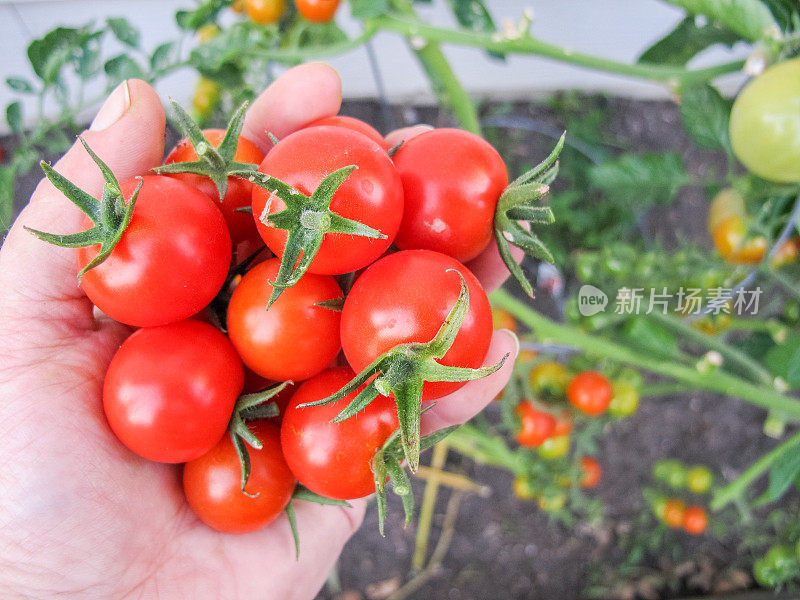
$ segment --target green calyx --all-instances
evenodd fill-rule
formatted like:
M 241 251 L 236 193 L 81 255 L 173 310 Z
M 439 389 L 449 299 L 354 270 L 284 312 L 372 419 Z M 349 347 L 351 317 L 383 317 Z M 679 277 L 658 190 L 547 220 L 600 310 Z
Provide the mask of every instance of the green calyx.
M 526 221 L 532 224 L 552 224 L 555 220 L 551 207 L 535 205 L 549 192 L 549 186 L 555 178 L 558 172 L 557 158 L 562 150 L 566 134 L 563 134 L 550 154 L 544 161 L 515 180 L 506 188 L 498 200 L 494 221 L 494 233 L 499 252 L 506 266 L 528 295 L 533 296 L 533 287 L 521 268 L 512 255 L 510 245 L 515 245 L 532 257 L 552 263 L 554 259 L 552 255 L 536 234 L 521 225 L 519 221 Z
M 78 137 L 80 142 L 100 169 L 105 181 L 102 196 L 99 202 L 92 196 L 79 188 L 44 162 L 40 163 L 45 175 L 50 182 L 89 217 L 93 224 L 91 228 L 75 234 L 51 234 L 27 227 L 24 228 L 44 241 L 58 246 L 74 248 L 100 245 L 100 251 L 78 274 L 78 280 L 89 270 L 97 266 L 107 259 L 129 225 L 135 206 L 136 200 L 143 184 L 143 179 L 139 177 L 139 182 L 126 205 L 119 183 L 111 170 L 91 149 L 82 137 Z
M 260 172 L 244 171 L 231 173 L 244 178 L 272 194 L 258 220 L 268 226 L 286 230 L 288 234 L 277 277 L 271 284 L 273 288 L 267 307 L 271 306 L 283 290 L 296 284 L 308 268 L 321 245 L 325 234 L 336 233 L 359 236 L 375 239 L 387 239 L 386 235 L 358 221 L 348 219 L 330 210 L 330 205 L 336 191 L 357 166 L 351 165 L 338 169 L 326 177 L 309 197 L 291 186 L 269 175 Z M 273 195 L 281 199 L 287 207 L 278 213 L 269 213 Z
M 153 171 L 159 174 L 170 174 L 189 173 L 208 177 L 216 186 L 220 199 L 224 198 L 228 185 L 228 178 L 233 172 L 254 171 L 259 167 L 255 164 L 238 162 L 234 159 L 245 116 L 248 103 L 244 102 L 236 111 L 228 124 L 223 140 L 216 148 L 209 142 L 198 125 L 178 103 L 169 99 L 174 113 L 176 126 L 192 145 L 198 157 L 196 161 L 173 163 L 154 168 Z
M 469 293 L 463 276 L 457 270 L 449 269 L 459 275 L 461 284 L 460 292 L 456 302 L 435 336 L 430 342 L 400 344 L 378 357 L 351 381 L 336 393 L 319 401 L 298 405 L 302 408 L 323 405 L 340 400 L 367 384 L 356 396 L 331 422 L 340 422 L 353 416 L 363 409 L 379 395 L 388 396 L 393 393 L 396 404 L 402 449 L 412 471 L 416 471 L 419 464 L 421 401 L 424 382 L 461 382 L 483 378 L 497 371 L 505 362 L 507 355 L 494 365 L 475 369 L 442 365 L 438 362 L 452 346 L 469 308 Z
M 300 544 L 296 515 L 292 501 L 297 500 L 307 501 L 326 506 L 331 506 L 352 507 L 347 501 L 328 498 L 318 494 L 299 484 L 298 483 L 289 502 L 284 509 L 286 513 L 294 541 L 296 558 L 299 558 Z

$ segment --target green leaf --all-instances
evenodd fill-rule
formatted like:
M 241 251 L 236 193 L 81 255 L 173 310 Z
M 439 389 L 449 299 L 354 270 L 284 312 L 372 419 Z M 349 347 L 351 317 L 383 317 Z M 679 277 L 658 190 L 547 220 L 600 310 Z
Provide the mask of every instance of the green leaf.
M 795 388 L 800 387 L 800 348 L 798 348 L 790 359 L 787 371 L 787 383 Z
M 13 90 L 22 93 L 29 94 L 34 92 L 34 89 L 31 83 L 26 79 L 18 77 L 8 77 L 6 80 L 6 84 Z
M 726 99 L 710 84 L 701 84 L 687 89 L 682 93 L 680 110 L 684 125 L 687 132 L 700 147 L 730 151 L 729 126 L 729 117 L 732 103 Z
M 151 71 L 158 72 L 165 70 L 167 68 L 173 63 L 177 46 L 175 42 L 166 42 L 156 47 L 151 56 L 150 61 L 150 65 Z
M 83 41 L 82 30 L 70 28 L 59 27 L 49 32 L 45 36 L 30 43 L 27 49 L 27 53 L 31 66 L 38 77 L 47 85 L 52 84 L 57 78 L 64 65 L 71 60 L 77 49 L 81 47 Z
M 788 31 L 793 29 L 797 30 L 797 24 L 800 23 L 800 4 L 797 3 L 797 0 L 762 0 L 763 3 L 768 6 L 774 17 L 781 27 L 782 31 Z
M 623 329 L 626 339 L 630 345 L 643 351 L 653 354 L 666 357 L 673 357 L 678 355 L 678 347 L 676 339 L 672 332 L 664 327 L 649 320 L 644 316 L 633 316 L 626 321 Z M 642 304 L 643 311 L 649 299 L 643 297 Z
M 771 502 L 781 497 L 788 488 L 800 475 L 800 445 L 796 445 L 789 448 L 778 457 L 773 464 L 769 472 L 769 483 L 766 495 Z
M 18 100 L 9 104 L 6 108 L 6 120 L 11 130 L 18 135 L 22 133 L 23 129 L 22 124 L 22 105 Z
M 192 11 L 180 10 L 175 14 L 176 22 L 181 29 L 188 30 L 196 30 L 208 23 L 214 22 L 217 16 L 222 9 L 230 6 L 230 2 L 223 0 L 207 0 Z
M 328 498 L 312 491 L 299 484 L 298 483 L 292 495 L 292 500 L 301 500 L 311 502 L 322 505 L 350 507 L 351 505 L 347 501 Z
M 108 25 L 115 38 L 125 45 L 134 48 L 138 48 L 140 43 L 140 33 L 125 17 L 111 17 L 106 20 Z
M 77 60 L 77 64 L 76 69 L 79 76 L 85 79 L 92 77 L 100 71 L 102 65 L 101 58 L 101 53 L 99 47 L 84 47 L 79 53 Z
M 0 167 L 0 235 L 10 227 L 13 211 L 14 189 L 14 184 L 16 176 L 16 171 L 14 163 Z
M 768 38 L 775 38 L 780 30 L 768 7 L 759 0 L 665 0 L 684 9 L 692 15 L 702 15 L 725 26 L 745 39 L 751 41 L 756 41 Z
M 297 38 L 297 43 L 299 47 L 318 47 L 332 45 L 343 41 L 347 39 L 346 33 L 337 25 L 335 21 L 331 21 L 326 23 L 305 23 Z
M 121 54 L 112 58 L 105 62 L 104 67 L 105 72 L 110 77 L 109 87 L 112 87 L 127 79 L 136 78 L 145 78 L 145 73 L 141 66 L 134 60 L 125 54 Z
M 795 332 L 792 333 L 784 344 L 778 345 L 769 350 L 764 357 L 764 364 L 772 374 L 783 379 L 789 383 L 790 371 L 795 375 L 797 367 L 798 355 L 800 355 L 800 336 Z M 800 387 L 800 382 L 795 382 L 792 387 Z
M 496 26 L 483 0 L 448 0 L 451 8 L 456 19 L 460 26 L 466 29 L 478 32 L 489 33 L 496 31 Z M 504 54 L 495 52 L 488 53 L 495 58 L 505 59 Z
M 714 22 L 698 25 L 696 17 L 690 16 L 683 20 L 669 33 L 650 47 L 637 60 L 642 63 L 655 63 L 678 66 L 682 66 L 700 52 L 714 45 L 723 44 L 730 47 L 741 38 L 734 33 Z
M 671 152 L 664 153 L 625 154 L 617 158 L 591 167 L 589 173 L 589 180 L 594 187 L 611 196 L 627 198 L 632 204 L 641 206 L 653 203 L 668 203 L 679 188 L 687 184 L 689 180 L 681 156 Z
M 380 16 L 389 12 L 390 4 L 390 0 L 350 0 L 352 16 L 357 19 L 363 19 Z

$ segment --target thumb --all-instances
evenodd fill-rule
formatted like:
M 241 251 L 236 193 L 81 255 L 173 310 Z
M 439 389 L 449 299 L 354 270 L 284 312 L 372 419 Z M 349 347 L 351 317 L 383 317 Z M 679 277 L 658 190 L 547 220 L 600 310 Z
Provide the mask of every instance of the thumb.
M 91 304 L 78 287 L 74 250 L 54 246 L 43 242 L 24 230 L 23 226 L 54 233 L 75 233 L 82 229 L 83 213 L 48 181 L 43 179 L 36 189 L 28 205 L 17 219 L 0 250 L 0 307 L 8 309 L 11 314 L 28 318 L 37 317 L 36 311 L 45 312 L 52 318 L 60 303 L 71 302 L 78 313 L 70 311 L 70 315 L 91 319 Z M 119 85 L 106 100 L 88 130 L 82 134 L 87 143 L 110 168 L 121 182 L 143 173 L 160 163 L 163 155 L 165 118 L 163 108 L 155 91 L 145 81 L 129 80 Z M 53 166 L 56 170 L 92 196 L 99 197 L 104 186 L 101 172 L 81 144 L 77 143 Z

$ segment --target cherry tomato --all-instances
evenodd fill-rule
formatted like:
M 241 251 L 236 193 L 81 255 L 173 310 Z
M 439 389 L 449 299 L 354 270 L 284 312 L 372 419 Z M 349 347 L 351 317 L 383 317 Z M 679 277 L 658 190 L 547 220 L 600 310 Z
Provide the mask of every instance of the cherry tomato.
M 537 394 L 546 394 L 552 396 L 560 396 L 564 394 L 569 378 L 567 371 L 561 364 L 553 361 L 547 361 L 534 366 L 529 373 L 529 381 L 532 391 Z
M 797 103 L 800 96 L 800 59 L 796 58 L 770 67 L 748 84 L 735 100 L 730 115 L 730 136 L 733 149 L 737 157 L 749 170 L 766 179 L 779 182 L 800 182 L 800 111 Z
M 209 451 L 225 433 L 235 402 L 243 387 L 243 367 L 233 347 L 224 335 L 212 326 L 192 319 L 168 325 L 138 330 L 123 343 L 111 361 L 104 381 L 103 400 L 105 413 L 111 428 L 120 441 L 137 454 L 153 461 L 175 463 L 190 461 Z
M 201 77 L 196 86 L 192 101 L 192 105 L 195 111 L 200 118 L 208 117 L 217 107 L 220 102 L 220 85 L 216 82 L 207 78 Z
M 686 486 L 687 472 L 686 468 L 680 461 L 671 459 L 657 461 L 653 467 L 653 473 L 656 478 L 662 480 L 669 486 L 675 489 L 681 489 Z
M 380 395 L 355 416 L 339 423 L 329 422 L 357 396 L 355 392 L 336 402 L 319 407 L 298 408 L 299 404 L 320 400 L 338 391 L 354 377 L 354 373 L 345 367 L 325 371 L 302 384 L 291 400 L 283 419 L 281 434 L 283 451 L 290 468 L 302 485 L 317 493 L 330 498 L 348 500 L 363 497 L 375 491 L 371 459 L 398 426 L 394 400 Z
M 563 410 L 555 419 L 555 426 L 552 435 L 553 437 L 569 435 L 572 431 L 573 427 L 573 418 L 571 413 L 567 410 Z
M 395 243 L 402 249 L 428 249 L 443 253 L 464 262 L 476 257 L 492 240 L 494 215 L 498 199 L 508 184 L 507 170 L 501 157 L 489 143 L 472 133 L 455 129 L 442 128 L 429 131 L 416 136 L 404 143 L 392 158 L 402 179 L 405 198 L 405 212 Z
M 714 198 L 710 204 L 707 223 L 709 235 L 713 236 L 713 233 L 717 226 L 725 219 L 734 215 L 742 217 L 746 214 L 744 200 L 741 194 L 732 188 L 724 188 Z
M 342 115 L 333 115 L 335 116 L 325 117 L 314 121 L 305 127 L 328 126 L 334 126 L 343 127 L 357 132 L 369 138 L 388 151 L 390 147 L 388 143 L 385 139 L 377 130 L 367 123 L 359 119 L 353 117 Z
M 221 32 L 220 28 L 217 24 L 213 23 L 207 23 L 200 28 L 197 32 L 199 42 L 204 43 L 209 41 L 217 36 Z
M 565 456 L 569 452 L 570 440 L 569 434 L 547 438 L 537 449 L 539 455 L 544 459 L 551 460 Z
M 513 492 L 517 498 L 524 500 L 531 500 L 537 497 L 538 491 L 530 480 L 526 476 L 519 475 L 513 480 L 512 487 Z
M 520 420 L 520 429 L 516 435 L 517 442 L 522 446 L 534 448 L 539 446 L 552 435 L 557 420 L 550 413 L 539 410 L 529 402 L 525 401 L 518 404 L 515 408 L 515 412 Z
M 683 513 L 682 526 L 686 532 L 692 535 L 699 535 L 703 533 L 707 527 L 708 519 L 706 511 L 701 506 L 687 506 Z
M 326 126 L 302 129 L 284 138 L 267 155 L 258 170 L 277 178 L 309 196 L 327 175 L 340 168 L 354 164 L 358 166 L 337 190 L 330 205 L 332 211 L 344 217 L 361 222 L 385 234 L 387 239 L 371 239 L 366 237 L 333 233 L 326 234 L 321 246 L 307 271 L 319 274 L 339 274 L 354 271 L 366 266 L 382 255 L 393 241 L 400 224 L 403 210 L 403 192 L 399 175 L 383 148 L 362 134 L 340 126 Z M 276 255 L 282 256 L 288 232 L 264 224 L 257 219 L 257 226 L 263 239 Z M 285 207 L 284 202 L 260 187 L 255 187 L 252 200 L 254 217 L 259 218 L 271 197 L 270 214 L 282 211 Z
M 517 323 L 513 316 L 507 311 L 503 309 L 495 307 L 491 308 L 492 313 L 493 327 L 495 329 L 506 329 L 517 333 Z
M 706 466 L 698 465 L 687 470 L 686 475 L 686 485 L 691 492 L 698 494 L 704 494 L 710 489 L 713 483 L 713 476 L 710 470 Z
M 673 498 L 666 500 L 663 511 L 663 520 L 669 527 L 676 528 L 682 527 L 685 508 L 685 503 L 679 499 Z
M 325 23 L 332 20 L 339 5 L 339 0 L 295 0 L 295 4 L 299 13 L 307 20 L 318 23 Z
M 183 475 L 184 491 L 189 505 L 199 518 L 212 528 L 225 533 L 247 533 L 266 526 L 282 513 L 291 498 L 296 482 L 282 454 L 279 428 L 265 420 L 248 424 L 249 429 L 261 441 L 263 448 L 257 449 L 247 446 L 250 463 L 250 473 L 244 494 L 241 489 L 241 468 L 236 451 L 229 435 L 225 435 L 210 451 L 185 465 Z
M 228 334 L 244 363 L 259 375 L 275 381 L 298 381 L 309 378 L 327 368 L 341 349 L 339 334 L 341 313 L 315 305 L 322 301 L 341 298 L 343 293 L 333 277 L 306 273 L 296 285 L 286 289 L 267 311 L 266 306 L 273 289 L 269 282 L 275 280 L 281 262 L 274 257 L 258 265 L 246 274 L 233 292 L 228 308 L 227 317 Z
M 238 211 L 239 208 L 249 207 L 251 203 L 253 184 L 242 178 L 228 177 L 228 187 L 224 198 L 220 201 L 218 192 L 215 185 L 209 178 L 189 173 L 167 175 L 182 181 L 203 192 L 215 202 L 224 216 L 229 229 L 232 245 L 235 251 L 241 243 L 246 245 L 239 254 L 243 259 L 261 245 L 261 240 L 252 215 Z M 260 164 L 265 156 L 253 142 L 241 136 L 238 141 L 234 160 L 245 163 Z M 166 157 L 165 164 L 196 161 L 198 157 L 191 143 L 186 139 L 179 142 Z M 216 148 L 223 140 L 226 131 L 220 129 L 205 129 L 203 133 L 211 145 Z
M 85 293 L 100 310 L 117 321 L 140 327 L 166 324 L 187 318 L 204 308 L 219 291 L 227 275 L 231 254 L 230 238 L 221 213 L 206 195 L 181 182 L 162 176 L 145 176 L 129 225 L 107 259 L 83 275 L 81 285 Z M 99 246 L 77 248 L 78 269 L 85 267 L 98 254 Z M 131 180 L 120 184 L 124 197 L 129 200 L 139 181 Z M 92 224 L 88 217 L 83 221 L 87 230 Z
M 583 456 L 580 460 L 580 465 L 582 469 L 583 473 L 580 483 L 581 487 L 586 488 L 593 488 L 598 484 L 602 476 L 602 469 L 600 464 L 595 457 L 588 456 Z
M 793 238 L 785 241 L 780 245 L 775 253 L 772 257 L 770 263 L 773 268 L 778 268 L 796 262 L 799 254 L 800 254 L 800 238 Z
M 591 416 L 599 416 L 606 411 L 611 401 L 613 393 L 611 386 L 607 379 L 598 372 L 590 371 L 585 371 L 575 376 L 570 382 L 567 388 L 567 397 L 569 402 L 585 414 Z
M 554 491 L 551 490 L 541 494 L 538 498 L 537 501 L 539 508 L 544 512 L 552 513 L 560 510 L 566 505 L 566 495 L 562 490 Z
M 477 279 L 463 264 L 445 255 L 425 250 L 400 251 L 387 256 L 371 265 L 354 284 L 346 300 L 342 314 L 341 334 L 344 353 L 351 367 L 358 373 L 379 356 L 399 344 L 414 342 L 425 343 L 433 339 L 457 300 L 460 289 L 460 278 L 449 270 L 458 270 L 466 282 L 469 294 L 469 308 L 452 346 L 440 361 L 442 365 L 475 368 L 480 367 L 487 353 L 492 333 L 491 310 L 485 293 Z M 423 387 L 422 401 L 434 399 L 456 391 L 466 382 L 426 382 Z
M 632 385 L 623 381 L 615 381 L 612 385 L 613 396 L 609 406 L 609 415 L 620 418 L 631 416 L 637 409 L 639 404 L 639 394 L 637 389 Z
M 731 215 L 720 222 L 716 227 L 712 236 L 715 247 L 725 261 L 734 264 L 758 264 L 762 259 L 767 248 L 766 239 L 762 236 L 748 237 L 746 226 L 741 216 Z
M 245 0 L 245 9 L 246 13 L 251 20 L 258 24 L 270 24 L 277 23 L 283 15 L 286 9 L 285 0 Z

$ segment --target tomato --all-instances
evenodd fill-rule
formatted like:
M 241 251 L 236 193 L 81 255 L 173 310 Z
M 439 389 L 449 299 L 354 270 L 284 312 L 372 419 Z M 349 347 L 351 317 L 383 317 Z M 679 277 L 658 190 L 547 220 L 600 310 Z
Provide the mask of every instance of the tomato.
M 225 433 L 235 402 L 243 387 L 243 367 L 233 347 L 224 335 L 212 326 L 192 319 L 167 325 L 138 330 L 123 343 L 111 361 L 104 381 L 103 402 L 109 425 L 120 441 L 137 454 L 153 461 L 175 463 L 190 461 L 209 451 Z
M 207 117 L 217 108 L 220 102 L 220 87 L 218 83 L 207 78 L 201 77 L 196 86 L 192 101 L 192 105 L 198 116 L 202 118 Z
M 280 429 L 267 421 L 257 421 L 248 424 L 249 429 L 261 441 L 263 448 L 257 449 L 247 446 L 250 463 L 250 473 L 244 494 L 241 489 L 241 469 L 238 457 L 230 436 L 226 435 L 210 451 L 186 464 L 183 473 L 183 486 L 188 503 L 197 516 L 210 527 L 225 533 L 247 533 L 266 526 L 282 513 L 292 496 L 296 481 L 283 456 L 281 448 Z
M 489 143 L 472 133 L 455 129 L 442 128 L 429 131 L 416 136 L 404 143 L 392 158 L 402 179 L 405 198 L 405 212 L 395 243 L 402 249 L 428 249 L 443 253 L 464 262 L 476 257 L 492 240 L 494 215 L 498 199 L 508 184 L 507 170 L 501 157 Z
M 548 491 L 540 495 L 537 500 L 538 505 L 541 510 L 548 513 L 560 511 L 566 505 L 566 495 L 563 491 L 557 490 L 559 491 Z
M 565 456 L 569 452 L 570 440 L 569 434 L 547 438 L 538 448 L 538 453 L 543 459 L 551 460 Z
M 770 67 L 748 84 L 735 100 L 730 115 L 730 135 L 732 147 L 737 157 L 749 170 L 766 179 L 779 182 L 800 182 L 800 57 Z
M 283 15 L 286 9 L 285 0 L 245 0 L 245 9 L 246 13 L 251 20 L 258 24 L 270 24 L 277 23 Z
M 492 307 L 491 310 L 492 314 L 493 326 L 494 329 L 505 329 L 517 333 L 517 324 L 515 318 L 506 310 L 496 307 Z
M 767 248 L 767 242 L 763 236 L 747 237 L 747 229 L 742 217 L 734 214 L 722 220 L 715 228 L 712 237 L 716 249 L 725 261 L 734 264 L 758 264 L 762 259 Z
M 532 500 L 538 496 L 538 491 L 533 484 L 527 477 L 520 475 L 513 480 L 512 487 L 513 492 L 517 498 L 524 500 Z
M 710 470 L 706 466 L 698 465 L 687 470 L 686 475 L 686 485 L 691 492 L 698 494 L 702 494 L 707 492 L 711 487 L 713 483 L 713 476 Z
M 606 411 L 611 401 L 613 393 L 611 386 L 607 379 L 598 372 L 590 371 L 584 371 L 575 376 L 570 382 L 567 388 L 567 397 L 569 402 L 585 414 L 592 416 L 599 416 Z
M 553 396 L 560 396 L 564 394 L 569 378 L 567 371 L 561 364 L 553 361 L 547 361 L 533 367 L 529 374 L 529 382 L 533 392 L 539 394 L 547 394 Z
M 275 381 L 299 381 L 308 378 L 326 369 L 337 355 L 341 347 L 339 335 L 341 313 L 315 305 L 322 301 L 341 298 L 343 293 L 333 277 L 306 273 L 295 286 L 285 290 L 267 311 L 267 302 L 273 289 L 269 282 L 275 280 L 281 261 L 273 258 L 258 265 L 246 274 L 233 292 L 228 308 L 227 321 L 229 337 L 245 364 L 259 375 Z
M 326 23 L 333 19 L 339 4 L 339 0 L 295 0 L 295 4 L 298 11 L 304 18 L 310 21 L 318 23 Z
M 221 32 L 220 28 L 217 24 L 213 23 L 207 23 L 201 27 L 197 32 L 199 42 L 204 43 L 209 41 L 217 36 Z
M 301 484 L 313 491 L 329 498 L 347 500 L 364 497 L 375 491 L 371 459 L 398 426 L 395 404 L 391 398 L 379 396 L 356 415 L 339 423 L 329 422 L 356 397 L 357 391 L 336 402 L 316 407 L 298 408 L 299 404 L 320 400 L 338 391 L 354 377 L 354 373 L 345 367 L 325 371 L 302 384 L 292 398 L 283 419 L 281 437 L 283 451 L 290 468 Z
M 586 488 L 593 488 L 598 484 L 602 476 L 602 469 L 600 464 L 595 457 L 585 456 L 580 459 L 580 464 L 583 474 L 580 483 L 581 487 Z
M 388 151 L 390 147 L 388 143 L 382 135 L 373 127 L 364 121 L 353 117 L 342 115 L 335 115 L 328 117 L 324 117 L 309 124 L 305 127 L 328 126 L 332 126 L 343 127 L 357 132 L 369 138 Z
M 566 436 L 570 434 L 573 428 L 573 418 L 571 413 L 567 410 L 563 410 L 555 419 L 555 426 L 552 433 L 553 437 L 562 436 Z
M 678 528 L 683 526 L 683 518 L 685 510 L 685 503 L 679 499 L 673 498 L 666 500 L 664 505 L 663 516 L 664 521 L 669 527 Z
M 81 283 L 84 292 L 100 310 L 117 321 L 139 327 L 161 325 L 185 319 L 201 310 L 214 298 L 226 279 L 231 255 L 230 237 L 222 215 L 206 195 L 181 182 L 162 176 L 144 176 L 130 223 L 107 259 L 84 274 Z M 98 254 L 99 246 L 77 248 L 78 270 L 82 269 Z M 120 184 L 124 197 L 129 200 L 139 181 L 131 180 Z M 84 229 L 90 228 L 93 224 L 87 217 L 84 221 Z
M 245 0 L 234 0 L 231 6 L 231 8 L 234 12 L 239 13 L 240 13 L 244 12 L 245 8 Z
M 740 193 L 731 188 L 725 188 L 716 195 L 710 204 L 707 222 L 708 233 L 712 236 L 715 229 L 724 219 L 734 215 L 742 217 L 746 214 L 744 200 Z
M 262 244 L 252 215 L 236 210 L 240 208 L 249 207 L 251 203 L 253 184 L 242 178 L 228 177 L 228 186 L 224 198 L 220 201 L 216 185 L 207 177 L 190 173 L 182 173 L 167 175 L 190 185 L 206 194 L 217 204 L 226 220 L 231 238 L 232 246 L 240 258 L 245 258 Z M 240 136 L 238 141 L 234 161 L 257 164 L 262 162 L 264 155 L 252 141 Z M 191 143 L 186 139 L 179 142 L 166 157 L 165 164 L 197 161 L 198 157 Z M 213 147 L 217 148 L 225 136 L 225 129 L 207 129 L 202 132 Z
M 775 253 L 771 258 L 770 263 L 773 268 L 778 268 L 796 262 L 798 257 L 800 254 L 800 238 L 793 238 L 785 241 L 780 245 Z
M 687 506 L 683 514 L 682 526 L 686 532 L 692 535 L 699 535 L 703 533 L 707 527 L 708 519 L 706 511 L 701 506 Z
M 686 486 L 687 480 L 687 471 L 683 464 L 677 460 L 658 460 L 653 467 L 653 473 L 656 478 L 662 480 L 669 486 L 675 489 L 681 489 Z
M 551 436 L 555 427 L 556 420 L 550 413 L 539 410 L 529 402 L 525 401 L 518 404 L 515 408 L 515 412 L 520 420 L 520 429 L 516 435 L 517 442 L 522 446 L 534 448 L 540 446 L 545 440 Z
M 609 406 L 609 414 L 614 417 L 627 417 L 633 414 L 637 410 L 639 403 L 639 394 L 637 389 L 632 385 L 623 381 L 615 381 L 612 385 L 613 396 Z
M 327 175 L 343 167 L 354 164 L 358 166 L 337 190 L 330 205 L 332 211 L 346 218 L 356 220 L 385 234 L 387 239 L 372 239 L 362 236 L 328 233 L 307 271 L 319 274 L 340 274 L 358 270 L 374 261 L 384 253 L 393 241 L 400 224 L 403 210 L 403 193 L 399 175 L 383 148 L 365 136 L 344 127 L 325 126 L 301 129 L 280 141 L 266 156 L 259 170 L 288 184 L 309 196 Z M 259 187 L 254 187 L 252 202 L 253 211 L 260 234 L 271 250 L 278 256 L 282 256 L 287 237 L 287 231 L 262 224 L 258 219 L 271 197 L 270 213 L 281 212 L 286 206 L 280 198 Z
M 371 265 L 354 284 L 345 302 L 341 325 L 342 347 L 350 366 L 358 373 L 379 356 L 399 344 L 414 342 L 426 343 L 433 339 L 457 300 L 460 290 L 460 278 L 449 270 L 457 270 L 464 277 L 469 293 L 469 308 L 453 344 L 439 363 L 448 366 L 479 368 L 487 354 L 492 334 L 491 310 L 486 294 L 477 279 L 463 264 L 445 255 L 425 250 L 400 251 L 387 256 Z M 422 401 L 434 399 L 456 391 L 466 382 L 426 382 L 423 387 Z

